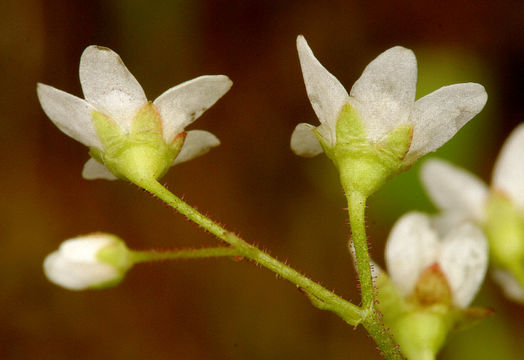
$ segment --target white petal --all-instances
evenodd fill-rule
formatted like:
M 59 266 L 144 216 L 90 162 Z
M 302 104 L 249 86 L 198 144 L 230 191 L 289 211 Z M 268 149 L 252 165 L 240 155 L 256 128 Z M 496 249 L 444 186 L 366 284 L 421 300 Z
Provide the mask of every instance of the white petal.
M 60 255 L 70 261 L 89 263 L 97 263 L 96 254 L 104 247 L 112 245 L 114 242 L 113 238 L 106 235 L 98 234 L 92 234 L 90 235 L 77 237 L 64 241 L 59 248 Z
M 85 164 L 82 173 L 82 178 L 89 180 L 100 179 L 113 180 L 117 180 L 117 177 L 112 174 L 105 166 L 94 159 L 90 158 Z
M 351 105 L 356 108 L 367 130 L 368 138 L 373 141 L 378 141 L 386 134 L 402 123 L 407 123 L 415 99 L 417 75 L 417 65 L 415 56 L 412 51 L 401 46 L 397 46 L 387 50 L 381 54 L 369 64 L 352 88 L 350 94 L 352 98 Z
M 227 76 L 221 75 L 210 75 L 199 77 L 183 83 L 167 90 L 156 99 L 154 101 L 162 118 L 163 132 L 164 140 L 169 144 L 176 135 L 183 131 L 185 127 L 194 121 L 200 116 L 228 91 L 232 87 L 232 82 Z
M 421 213 L 413 212 L 405 215 L 399 219 L 393 228 L 386 243 L 385 258 L 389 274 L 393 282 L 401 294 L 405 296 L 411 294 L 421 272 L 428 266 L 437 261 L 439 244 L 437 235 L 431 224 L 430 218 L 426 215 Z
M 487 241 L 482 231 L 476 226 L 471 223 L 466 223 L 450 231 L 446 237 L 442 240 L 439 264 L 449 283 L 453 296 L 453 305 L 463 308 L 468 306 L 478 291 L 482 283 L 486 273 L 488 262 L 488 248 Z
M 472 219 L 476 221 L 482 221 L 485 215 L 486 203 L 488 192 L 487 186 L 478 178 L 472 174 L 447 162 L 440 160 L 433 159 L 425 162 L 422 166 L 420 176 L 427 192 L 435 205 L 441 209 L 466 219 Z
M 303 123 L 299 123 L 296 127 L 293 132 L 291 138 L 290 147 L 294 153 L 300 156 L 309 157 L 313 157 L 323 152 L 322 147 L 313 131 L 315 127 L 309 124 Z
M 92 117 L 91 113 L 94 108 L 82 99 L 50 86 L 44 84 L 38 83 L 37 88 L 37 94 L 41 105 L 45 113 L 62 132 L 89 147 L 96 147 L 103 150 L 102 144 L 99 139 L 92 121 Z
M 440 147 L 446 142 L 453 137 L 458 130 L 482 110 L 487 100 L 487 93 L 482 85 L 474 83 L 465 83 L 443 87 L 420 99 L 415 103 L 415 107 L 410 119 L 411 123 L 414 125 L 413 136 L 413 140 L 409 151 L 404 162 L 411 163 L 428 152 L 434 151 Z
M 471 216 L 466 216 L 462 213 L 458 212 L 442 212 L 432 216 L 432 225 L 441 239 L 449 233 L 450 229 L 455 228 L 467 222 L 471 222 Z
M 117 271 L 112 267 L 108 265 L 99 263 L 84 263 L 72 262 L 60 255 L 59 251 L 55 251 L 46 257 L 44 261 L 44 272 L 50 281 L 65 288 L 72 290 L 83 290 L 95 284 L 111 280 L 119 275 Z
M 216 136 L 209 132 L 201 130 L 192 130 L 187 132 L 187 135 L 183 146 L 180 152 L 174 161 L 172 165 L 176 165 L 194 158 L 204 154 L 208 152 L 212 148 L 220 145 L 220 141 Z
M 124 132 L 129 132 L 133 118 L 139 108 L 146 104 L 147 100 L 142 88 L 138 82 L 125 66 L 118 54 L 107 48 L 96 46 L 89 46 L 84 51 L 81 57 L 79 70 L 80 80 L 86 101 L 92 105 L 99 111 L 107 115 L 120 125 Z
M 515 301 L 519 302 L 524 303 L 524 291 L 518 282 L 513 276 L 512 274 L 504 270 L 496 269 L 491 272 L 493 280 L 499 284 L 502 288 L 506 297 Z
M 336 123 L 343 106 L 348 103 L 349 99 L 347 92 L 338 79 L 328 72 L 316 58 L 302 35 L 297 36 L 297 48 L 305 84 L 307 93 L 314 110 L 321 123 L 327 124 L 330 130 L 328 141 L 331 145 L 335 145 L 336 139 Z
M 521 124 L 513 131 L 505 142 L 503 146 L 494 168 L 492 183 L 495 188 L 502 191 L 508 195 L 519 207 L 524 208 L 524 124 Z

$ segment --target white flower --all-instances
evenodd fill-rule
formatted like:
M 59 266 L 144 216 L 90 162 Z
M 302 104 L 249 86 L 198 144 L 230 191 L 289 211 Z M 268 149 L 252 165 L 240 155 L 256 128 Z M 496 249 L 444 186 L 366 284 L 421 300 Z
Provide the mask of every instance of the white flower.
M 456 222 L 466 219 L 473 220 L 484 226 L 494 219 L 488 218 L 489 200 L 495 195 L 501 195 L 506 199 L 510 201 L 520 214 L 524 214 L 524 124 L 521 124 L 513 131 L 504 144 L 494 166 L 491 189 L 480 179 L 474 175 L 447 162 L 433 159 L 426 161 L 422 168 L 421 175 L 422 181 L 429 195 L 435 204 L 444 212 L 445 216 Z M 502 286 L 508 297 L 518 301 L 524 301 L 524 291 L 510 273 L 504 270 L 498 269 L 493 274 L 494 279 Z M 501 239 L 500 244 L 498 240 L 490 239 L 490 244 L 498 249 L 508 246 L 508 252 L 514 252 L 514 246 L 504 243 L 510 239 Z M 520 243 L 524 244 L 524 238 L 520 238 Z
M 387 242 L 385 256 L 389 275 L 399 292 L 406 297 L 412 294 L 422 272 L 437 263 L 445 276 L 451 291 L 453 304 L 461 308 L 466 308 L 480 288 L 486 272 L 488 263 L 488 249 L 487 242 L 481 230 L 471 223 L 463 223 L 449 230 L 443 229 L 428 216 L 421 213 L 413 212 L 405 215 L 396 223 L 391 232 Z
M 131 265 L 127 258 L 128 250 L 120 239 L 112 235 L 99 233 L 83 236 L 64 241 L 60 246 L 58 250 L 48 255 L 44 261 L 44 271 L 49 280 L 54 283 L 70 290 L 82 290 L 101 286 L 110 285 L 120 282 L 124 275 Z M 113 262 L 100 259 L 100 255 L 102 251 L 112 251 L 111 255 Z
M 380 55 L 368 65 L 361 76 L 353 86 L 349 95 L 340 82 L 322 66 L 314 56 L 303 36 L 298 36 L 297 47 L 307 92 L 313 108 L 321 124 L 315 129 L 328 145 L 334 147 L 337 143 L 337 132 L 336 125 L 344 105 L 349 104 L 356 112 L 365 129 L 368 142 L 376 144 L 400 125 L 413 125 L 413 135 L 410 147 L 403 161 L 405 165 L 410 165 L 417 159 L 427 153 L 436 150 L 452 137 L 456 132 L 482 109 L 488 98 L 483 86 L 475 83 L 457 84 L 443 87 L 415 102 L 417 71 L 416 58 L 411 50 L 398 46 L 391 48 Z M 296 128 L 291 139 L 291 148 L 297 154 L 303 156 L 314 156 L 324 151 L 313 131 L 316 127 L 302 122 Z
M 140 85 L 123 63 L 118 54 L 107 48 L 96 46 L 89 46 L 84 50 L 80 61 L 79 74 L 85 100 L 44 84 L 38 84 L 37 91 L 41 105 L 47 115 L 62 132 L 89 147 L 104 151 L 105 149 L 93 122 L 93 110 L 103 114 L 119 127 L 124 134 L 129 134 L 136 114 L 148 101 Z M 184 132 L 184 128 L 195 120 L 229 90 L 232 84 L 228 77 L 221 75 L 199 77 L 171 88 L 154 100 L 153 104 L 160 117 L 163 140 L 170 145 L 177 135 Z M 206 131 L 194 130 L 188 131 L 186 141 L 172 165 L 189 160 L 206 152 L 220 143 L 214 135 Z M 82 176 L 87 179 L 117 179 L 103 164 L 91 158 L 85 165 Z

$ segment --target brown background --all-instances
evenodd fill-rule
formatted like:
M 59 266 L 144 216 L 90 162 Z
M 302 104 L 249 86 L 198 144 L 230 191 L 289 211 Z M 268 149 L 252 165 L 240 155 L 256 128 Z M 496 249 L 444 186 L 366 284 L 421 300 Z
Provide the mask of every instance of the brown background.
M 348 234 L 343 198 L 334 168 L 324 156 L 309 160 L 295 157 L 289 149 L 289 136 L 297 122 L 317 123 L 305 93 L 295 49 L 295 36 L 304 33 L 319 60 L 349 88 L 369 61 L 390 46 L 401 45 L 414 49 L 419 61 L 419 96 L 451 83 L 473 81 L 485 84 L 490 98 L 484 112 L 464 128 L 459 135 L 436 154 L 468 167 L 487 181 L 503 138 L 523 119 L 524 2 L 516 1 L 250 1 L 138 1 L 6 0 L 0 4 L 0 68 L 1 75 L 0 190 L 0 358 L 5 359 L 372 359 L 379 358 L 364 330 L 350 328 L 332 314 L 315 310 L 292 285 L 251 264 L 221 259 L 136 266 L 119 287 L 105 291 L 69 292 L 48 283 L 41 272 L 42 259 L 66 238 L 94 231 L 113 232 L 137 249 L 213 245 L 215 240 L 136 188 L 122 182 L 84 181 L 80 174 L 88 149 L 59 132 L 40 109 L 34 89 L 38 80 L 79 96 L 78 64 L 82 49 L 91 44 L 107 46 L 119 53 L 152 100 L 173 85 L 203 74 L 226 74 L 235 82 L 231 91 L 191 127 L 213 131 L 223 144 L 203 157 L 172 169 L 165 178 L 170 189 L 235 231 L 355 302 L 359 302 L 354 273 L 344 244 Z M 489 280 L 475 303 L 494 307 L 498 315 L 471 331 L 454 335 L 441 359 L 518 359 L 524 350 L 524 308 L 507 301 Z M 383 244 L 394 220 L 409 209 L 431 210 L 431 206 L 420 187 L 416 168 L 392 181 L 371 199 L 368 220 L 374 258 L 383 265 Z

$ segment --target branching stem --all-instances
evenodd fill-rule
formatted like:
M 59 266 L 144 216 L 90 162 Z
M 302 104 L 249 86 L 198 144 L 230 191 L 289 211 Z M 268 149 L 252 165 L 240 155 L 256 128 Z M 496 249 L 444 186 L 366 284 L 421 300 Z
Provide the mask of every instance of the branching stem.
M 228 231 L 215 222 L 192 207 L 176 196 L 155 180 L 145 180 L 141 179 L 133 182 L 148 191 L 163 201 L 171 207 L 234 248 L 242 256 L 272 271 L 281 277 L 293 283 L 312 298 L 317 299 L 312 304 L 320 309 L 329 310 L 335 313 L 351 325 L 355 326 L 361 323 L 365 313 L 362 309 L 344 299 L 274 258 L 265 252 L 250 244 L 235 234 Z

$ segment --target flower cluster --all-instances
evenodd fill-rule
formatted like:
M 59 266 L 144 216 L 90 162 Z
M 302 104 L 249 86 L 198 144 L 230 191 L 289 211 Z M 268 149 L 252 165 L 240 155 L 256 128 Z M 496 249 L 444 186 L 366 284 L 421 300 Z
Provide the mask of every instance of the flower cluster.
M 374 309 L 374 292 L 369 271 L 362 277 L 360 271 L 368 265 L 364 218 L 365 200 L 389 178 L 407 169 L 420 157 L 439 148 L 482 109 L 488 98 L 483 86 L 473 83 L 446 86 L 416 101 L 417 60 L 411 50 L 397 46 L 383 52 L 367 66 L 348 94 L 339 81 L 319 63 L 303 36 L 297 38 L 298 53 L 308 96 L 321 124 L 316 127 L 303 123 L 297 125 L 291 137 L 291 148 L 297 155 L 312 156 L 325 152 L 338 168 L 342 185 L 350 202 L 350 219 L 354 208 L 363 212 L 350 222 L 362 230 L 357 243 L 359 278 L 368 281 L 362 307 L 329 303 L 324 291 L 308 294 L 313 303 L 324 309 L 340 308 L 335 312 L 352 324 L 367 321 L 365 311 Z M 390 276 L 376 267 L 374 273 L 381 301 L 379 307 L 407 358 L 428 358 L 440 349 L 449 331 L 468 315 L 468 307 L 483 281 L 488 263 L 488 246 L 483 232 L 468 219 L 484 224 L 490 238 L 500 238 L 500 231 L 507 223 L 490 214 L 502 210 L 520 216 L 524 202 L 524 186 L 519 181 L 524 174 L 522 163 L 516 164 L 524 154 L 524 127 L 508 141 L 494 175 L 495 192 L 503 195 L 490 197 L 486 188 L 477 180 L 440 162 L 427 163 L 424 178 L 429 191 L 446 214 L 438 219 L 419 213 L 406 214 L 393 228 L 386 247 L 386 261 Z M 84 166 L 83 175 L 86 179 L 124 179 L 141 186 L 230 245 L 229 251 L 211 252 L 216 256 L 232 255 L 231 250 L 263 252 L 239 238 L 229 239 L 227 231 L 183 202 L 156 181 L 172 166 L 202 154 L 219 144 L 219 139 L 205 130 L 184 130 L 230 89 L 232 83 L 225 75 L 202 76 L 169 89 L 152 102 L 148 101 L 141 87 L 116 53 L 106 48 L 91 45 L 82 54 L 79 73 L 85 100 L 43 84 L 37 84 L 38 97 L 45 112 L 61 131 L 89 147 L 91 158 Z M 68 240 L 44 260 L 44 271 L 52 282 L 72 290 L 107 287 L 118 283 L 139 258 L 118 238 L 108 234 L 97 233 Z M 490 244 L 504 265 L 524 260 L 524 237 L 511 233 L 522 241 L 514 241 L 513 255 L 490 239 Z M 510 229 L 524 233 L 524 226 L 520 223 Z M 278 273 L 272 261 L 267 267 Z
M 464 220 L 474 221 L 484 228 L 488 238 L 495 269 L 492 276 L 503 288 L 507 296 L 517 301 L 524 302 L 524 183 L 524 125 L 520 125 L 512 133 L 506 141 L 494 166 L 491 188 L 473 174 L 441 160 L 429 160 L 422 167 L 421 178 L 429 195 L 437 206 L 442 210 L 447 221 L 451 223 L 457 223 Z
M 473 224 L 466 222 L 452 228 L 447 228 L 444 224 L 440 223 L 438 218 L 433 219 L 422 213 L 413 212 L 405 215 L 397 221 L 391 232 L 386 246 L 385 257 L 389 276 L 402 296 L 411 297 L 422 303 L 428 303 L 421 293 L 414 293 L 422 274 L 429 269 L 438 269 L 445 277 L 453 305 L 457 307 L 464 308 L 468 306 L 482 283 L 487 269 L 488 259 L 488 248 L 486 240 L 481 230 Z
M 403 353 L 410 359 L 426 358 L 437 353 L 444 343 L 448 333 L 452 330 L 483 318 L 491 313 L 490 309 L 468 307 L 482 284 L 488 266 L 488 246 L 483 232 L 474 224 L 467 222 L 450 228 L 441 218 L 432 218 L 423 213 L 413 212 L 405 215 L 397 221 L 391 232 L 386 245 L 385 256 L 388 273 L 384 272 L 374 263 L 375 281 L 378 288 L 379 308 L 384 315 L 384 321 L 391 330 Z

